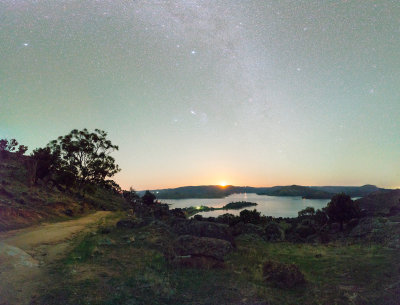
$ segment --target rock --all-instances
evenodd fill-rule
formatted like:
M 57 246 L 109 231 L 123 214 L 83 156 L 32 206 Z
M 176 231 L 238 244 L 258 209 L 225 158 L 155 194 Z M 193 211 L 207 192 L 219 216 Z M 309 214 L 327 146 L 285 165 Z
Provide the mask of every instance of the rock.
M 210 257 L 192 256 L 188 255 L 190 256 L 179 256 L 175 257 L 172 261 L 172 265 L 173 264 L 177 266 L 190 268 L 205 269 L 209 269 L 222 268 L 224 267 L 224 263 L 219 260 Z
M 246 223 L 240 222 L 238 223 L 232 227 L 232 232 L 234 236 L 237 236 L 243 234 L 254 234 L 259 236 L 263 236 L 265 232 L 264 231 L 262 227 L 250 223 Z
M 266 261 L 263 266 L 263 276 L 265 281 L 277 286 L 281 288 L 291 288 L 298 285 L 305 283 L 305 279 L 303 274 L 295 264 L 286 264 L 270 261 Z
M 215 238 L 203 237 L 199 237 L 191 235 L 182 235 L 177 238 L 174 242 L 174 251 L 177 256 L 183 256 L 200 257 L 211 258 L 220 261 L 224 261 L 224 256 L 233 250 L 231 243 L 225 240 Z
M 201 221 L 182 219 L 176 219 L 171 225 L 172 229 L 176 234 L 181 235 L 191 235 L 199 237 L 207 237 L 225 240 L 225 241 L 229 241 L 233 246 L 234 240 L 232 235 L 229 229 L 229 226 L 222 224 L 206 221 Z
M 116 225 L 118 229 L 119 228 L 128 228 L 130 229 L 135 228 L 139 228 L 144 226 L 148 224 L 149 222 L 143 219 L 139 218 L 128 218 L 130 219 L 125 219 L 118 221 Z M 151 219 L 150 220 L 151 222 Z
M 353 228 L 349 235 L 351 237 L 363 237 L 375 231 L 379 230 L 383 228 L 384 224 L 381 222 L 376 218 L 362 218 L 357 226 Z
M 115 242 L 112 240 L 108 238 L 104 238 L 102 239 L 101 239 L 96 243 L 100 246 L 108 246 L 115 245 Z
M 129 244 L 134 242 L 135 241 L 135 237 L 132 235 L 133 236 L 128 235 L 127 236 L 123 236 L 123 240 L 127 243 Z
M 64 213 L 66 213 L 64 214 L 71 217 L 74 216 L 74 212 L 70 209 L 67 209 L 67 211 L 66 209 Z

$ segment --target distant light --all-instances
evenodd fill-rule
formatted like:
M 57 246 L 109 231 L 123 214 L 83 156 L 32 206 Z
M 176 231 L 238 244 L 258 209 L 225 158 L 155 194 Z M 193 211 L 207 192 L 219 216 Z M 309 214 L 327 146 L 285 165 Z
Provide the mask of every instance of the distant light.
M 192 49 L 191 54 L 193 54 L 193 55 L 197 53 L 194 49 L 193 51 Z
M 196 209 L 199 210 L 202 208 L 199 206 L 197 206 Z
M 28 43 L 23 43 L 24 46 L 28 46 L 30 44 Z

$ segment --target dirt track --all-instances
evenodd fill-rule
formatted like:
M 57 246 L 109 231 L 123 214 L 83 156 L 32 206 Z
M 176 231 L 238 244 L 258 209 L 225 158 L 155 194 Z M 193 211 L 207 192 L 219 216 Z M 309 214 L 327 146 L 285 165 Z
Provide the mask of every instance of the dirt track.
M 45 275 L 44 266 L 62 255 L 68 247 L 71 240 L 76 234 L 85 231 L 89 231 L 97 226 L 110 212 L 102 211 L 74 220 L 48 224 L 12 231 L 0 233 L 0 305 L 12 305 L 16 304 L 21 305 L 29 304 L 32 297 L 41 281 Z

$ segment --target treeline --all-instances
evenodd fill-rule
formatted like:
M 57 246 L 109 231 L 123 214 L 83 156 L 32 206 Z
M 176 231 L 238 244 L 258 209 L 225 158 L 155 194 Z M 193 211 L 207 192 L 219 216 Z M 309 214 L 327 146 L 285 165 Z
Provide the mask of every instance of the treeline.
M 96 187 L 100 187 L 121 193 L 121 187 L 114 181 L 109 179 L 121 170 L 115 160 L 110 154 L 118 149 L 118 146 L 113 145 L 111 141 L 107 139 L 107 132 L 97 129 L 91 132 L 86 129 L 80 130 L 74 129 L 68 134 L 60 137 L 50 142 L 44 147 L 33 150 L 29 158 L 25 158 L 24 162 L 30 176 L 33 184 L 37 184 L 39 181 L 45 185 L 51 185 L 62 191 L 77 190 L 80 194 L 85 195 L 85 193 L 94 192 Z M 0 157 L 4 159 L 14 156 L 21 159 L 29 147 L 22 145 L 18 146 L 18 142 L 14 139 L 9 140 L 5 139 L 0 139 Z

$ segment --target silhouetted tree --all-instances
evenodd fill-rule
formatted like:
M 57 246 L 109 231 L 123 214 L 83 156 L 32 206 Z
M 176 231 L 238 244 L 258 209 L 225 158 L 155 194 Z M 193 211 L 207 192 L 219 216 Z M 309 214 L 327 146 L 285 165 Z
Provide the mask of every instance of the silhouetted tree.
M 147 190 L 143 196 L 142 197 L 142 202 L 146 205 L 150 205 L 154 203 L 156 199 L 156 196 L 154 194 Z
M 333 196 L 331 200 L 328 204 L 326 208 L 326 212 L 328 216 L 330 221 L 336 221 L 340 223 L 340 229 L 343 230 L 343 223 L 353 218 L 356 218 L 360 216 L 360 211 L 358 205 L 354 203 L 350 196 L 343 193 L 341 193 Z
M 24 155 L 28 148 L 27 146 L 23 145 L 17 145 L 19 144 L 16 139 L 6 140 L 8 139 L 0 139 L 0 156 L 5 158 L 8 153 L 14 152 L 16 153 L 18 157 Z M 18 150 L 16 152 L 16 150 L 18 146 Z
M 58 139 L 50 142 L 47 147 L 55 154 L 59 154 L 62 161 L 61 165 L 76 175 L 76 179 L 81 187 L 88 183 L 94 183 L 99 184 L 104 183 L 106 177 L 111 177 L 120 170 L 113 157 L 110 156 L 111 151 L 118 150 L 118 146 L 114 145 L 107 138 L 107 132 L 95 128 L 95 132 L 90 132 L 86 129 L 79 131 L 74 128 L 68 135 L 58 137 Z
M 326 213 L 322 210 L 318 209 L 315 213 L 314 217 L 313 217 L 316 223 L 321 226 L 325 225 L 328 221 L 328 217 Z
M 60 157 L 60 152 L 57 150 L 52 150 L 48 147 L 40 148 L 36 149 L 32 152 L 31 157 L 37 162 L 35 182 L 36 183 L 38 179 L 44 179 L 45 177 L 49 177 L 54 174 L 62 168 L 62 161 Z
M 306 207 L 306 208 L 298 212 L 298 217 L 313 217 L 315 213 L 315 209 L 312 207 Z
M 133 204 L 137 202 L 137 201 L 140 197 L 137 194 L 135 190 L 131 187 L 130 187 L 129 191 L 125 190 L 124 190 L 122 194 L 125 199 L 129 202 Z
M 246 209 L 240 212 L 240 220 L 246 223 L 258 224 L 259 223 L 261 218 L 260 216 L 260 212 L 259 212 L 255 209 L 251 211 Z

